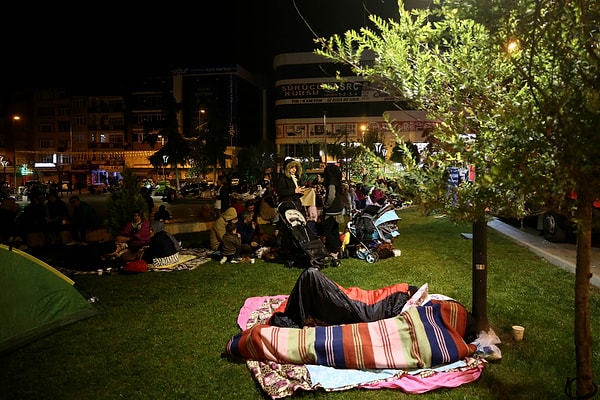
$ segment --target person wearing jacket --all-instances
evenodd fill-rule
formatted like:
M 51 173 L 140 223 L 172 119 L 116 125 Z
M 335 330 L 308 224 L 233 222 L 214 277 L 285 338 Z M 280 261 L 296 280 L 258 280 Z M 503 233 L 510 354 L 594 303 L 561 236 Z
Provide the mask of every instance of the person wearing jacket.
M 295 204 L 296 209 L 305 214 L 301 199 L 305 191 L 305 187 L 300 185 L 300 178 L 302 171 L 302 166 L 299 162 L 289 158 L 284 164 L 284 172 L 278 175 L 276 183 L 276 190 L 280 204 L 283 202 L 291 202 Z
M 210 231 L 210 246 L 213 251 L 220 251 L 220 247 L 222 242 L 222 239 L 226 231 L 226 227 L 227 223 L 232 222 L 237 222 L 237 212 L 234 207 L 230 207 L 225 209 L 222 214 L 218 217 Z
M 342 173 L 338 166 L 329 163 L 325 168 L 323 173 L 324 179 L 323 183 L 325 191 L 322 221 L 322 232 L 326 239 L 325 246 L 335 262 L 331 264 L 338 267 L 339 263 L 337 260 L 340 249 L 340 238 L 339 225 L 337 217 L 342 215 L 343 209 L 342 178 Z
M 278 175 L 276 182 L 276 190 L 280 205 L 285 202 L 289 202 L 293 203 L 296 210 L 306 216 L 305 210 L 301 200 L 305 190 L 304 186 L 301 186 L 299 182 L 302 171 L 301 163 L 292 159 L 289 159 L 284 162 L 284 171 Z M 281 218 L 280 217 L 278 224 L 280 247 L 279 256 L 285 260 L 293 260 L 292 250 L 294 247 L 290 233 L 287 230 Z
M 179 253 L 181 249 L 181 245 L 172 234 L 164 230 L 165 226 L 163 221 L 154 221 L 150 226 L 150 230 L 151 236 L 148 248 L 144 252 L 142 257 L 148 264 L 154 267 L 158 267 L 173 264 L 177 262 L 179 258 Z

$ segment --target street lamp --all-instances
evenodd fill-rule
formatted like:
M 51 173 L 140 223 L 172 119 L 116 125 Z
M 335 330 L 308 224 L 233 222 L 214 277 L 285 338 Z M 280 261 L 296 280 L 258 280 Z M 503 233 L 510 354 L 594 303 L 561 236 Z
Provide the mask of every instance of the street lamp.
M 167 185 L 166 183 L 166 179 L 165 166 L 167 165 L 169 156 L 168 155 L 164 155 L 162 156 L 163 160 L 163 179 L 165 183 L 165 189 Z

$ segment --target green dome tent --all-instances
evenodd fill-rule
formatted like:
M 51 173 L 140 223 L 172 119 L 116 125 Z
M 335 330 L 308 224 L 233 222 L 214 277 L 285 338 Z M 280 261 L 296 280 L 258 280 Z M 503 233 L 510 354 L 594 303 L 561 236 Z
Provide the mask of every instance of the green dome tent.
M 74 286 L 73 281 L 49 265 L 31 255 L 17 249 L 10 249 L 4 245 L 0 245 L 0 355 L 8 353 L 22 346 L 49 334 L 65 326 L 98 313 L 79 292 Z

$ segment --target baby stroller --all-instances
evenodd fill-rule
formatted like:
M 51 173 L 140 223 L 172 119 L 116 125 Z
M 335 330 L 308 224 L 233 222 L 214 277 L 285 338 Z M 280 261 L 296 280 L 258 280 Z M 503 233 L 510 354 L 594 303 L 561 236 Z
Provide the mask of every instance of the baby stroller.
M 355 243 L 356 253 L 357 257 L 365 260 L 369 263 L 373 263 L 379 260 L 379 256 L 376 250 L 381 244 L 386 243 L 391 244 L 393 239 L 399 235 L 397 223 L 402 219 L 397 214 L 392 204 L 386 204 L 382 206 L 374 205 L 367 206 L 364 210 L 357 212 L 347 224 L 348 229 L 352 236 L 359 243 Z
M 294 261 L 286 260 L 283 264 L 289 268 L 295 265 L 304 266 L 305 268 L 312 267 L 320 269 L 325 268 L 331 262 L 338 261 L 332 259 L 324 244 L 314 233 L 308 226 L 306 219 L 302 213 L 298 210 L 293 202 L 285 202 L 279 204 L 277 208 L 280 220 L 284 228 L 289 235 L 294 249 L 289 250 L 295 256 Z

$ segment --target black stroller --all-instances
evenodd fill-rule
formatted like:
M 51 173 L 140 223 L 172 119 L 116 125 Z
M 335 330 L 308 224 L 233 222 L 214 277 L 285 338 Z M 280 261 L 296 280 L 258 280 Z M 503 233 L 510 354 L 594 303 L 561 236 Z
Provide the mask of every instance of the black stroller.
M 307 268 L 312 267 L 320 269 L 326 268 L 329 263 L 340 262 L 331 257 L 324 244 L 314 233 L 308 226 L 307 221 L 303 214 L 298 210 L 293 202 L 286 201 L 280 203 L 277 208 L 278 214 L 284 228 L 289 235 L 291 244 L 295 247 L 293 249 L 289 249 L 294 258 L 294 261 L 288 260 L 284 261 L 284 265 L 288 268 L 295 266 Z
M 357 257 L 365 260 L 369 263 L 373 263 L 379 260 L 379 256 L 376 250 L 379 246 L 385 243 L 391 244 L 395 238 L 399 235 L 397 223 L 401 220 L 396 213 L 393 205 L 387 204 L 382 206 L 375 205 L 371 205 L 356 213 L 348 224 L 348 229 L 351 234 L 358 243 L 354 243 Z

